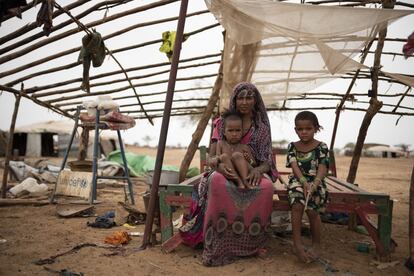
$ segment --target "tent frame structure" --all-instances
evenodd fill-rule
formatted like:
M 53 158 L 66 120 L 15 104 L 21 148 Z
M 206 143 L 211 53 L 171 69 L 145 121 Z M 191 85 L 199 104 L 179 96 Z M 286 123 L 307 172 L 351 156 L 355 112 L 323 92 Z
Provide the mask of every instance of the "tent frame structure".
M 80 61 L 70 63 L 41 70 L 15 78 L 12 76 L 35 66 L 45 64 L 80 50 L 80 47 L 66 50 L 31 62 L 0 73 L 0 79 L 7 77 L 12 80 L 0 84 L 0 90 L 14 94 L 17 98 L 10 129 L 9 149 L 11 144 L 20 100 L 23 97 L 66 117 L 74 119 L 74 112 L 81 99 L 93 96 L 114 94 L 132 89 L 134 94 L 113 97 L 114 100 L 137 98 L 137 103 L 121 105 L 121 112 L 131 115 L 136 119 L 152 119 L 162 117 L 163 119 L 158 147 L 155 171 L 144 238 L 143 247 L 147 246 L 151 230 L 155 203 L 165 148 L 166 138 L 170 116 L 186 116 L 203 115 L 180 170 L 185 171 L 194 154 L 209 119 L 217 109 L 217 98 L 221 87 L 222 69 L 217 73 L 200 75 L 177 79 L 177 70 L 223 63 L 218 59 L 222 53 L 216 53 L 180 60 L 180 51 L 184 33 L 184 24 L 186 18 L 200 15 L 209 11 L 200 11 L 186 14 L 188 0 L 182 0 L 179 16 L 139 23 L 114 32 L 103 37 L 105 41 L 138 28 L 178 20 L 177 35 L 172 62 L 150 64 L 137 67 L 125 68 L 118 62 L 120 69 L 90 76 L 91 86 L 102 90 L 89 93 L 77 92 L 82 78 L 70 79 L 41 86 L 24 87 L 23 83 L 39 76 L 45 76 L 82 65 Z M 340 78 L 352 80 L 346 93 L 342 94 L 335 92 L 322 92 L 288 97 L 285 101 L 313 101 L 326 100 L 340 103 L 335 106 L 320 106 L 316 107 L 290 108 L 285 105 L 269 108 L 268 111 L 316 110 L 334 109 L 336 113 L 335 125 L 330 148 L 333 150 L 340 114 L 343 110 L 349 110 L 365 112 L 365 116 L 361 125 L 347 181 L 353 183 L 356 175 L 358 164 L 366 134 L 372 119 L 377 113 L 401 116 L 414 116 L 414 108 L 401 105 L 402 99 L 414 96 L 410 94 L 411 88 L 407 88 L 405 93 L 386 95 L 378 92 L 378 82 L 398 83 L 399 82 L 378 72 L 382 55 L 400 56 L 400 53 L 383 52 L 383 46 L 385 41 L 405 42 L 405 38 L 386 38 L 386 28 L 378 35 L 376 51 L 371 51 L 369 46 L 362 53 L 361 64 L 369 54 L 375 54 L 373 70 L 358 70 L 350 74 L 345 74 Z M 46 38 L 46 31 L 40 31 L 28 37 L 23 37 L 37 28 L 36 21 L 0 38 L 0 45 L 12 39 L 19 40 L 0 49 L 0 64 L 14 60 L 32 51 L 82 31 L 88 32 L 93 27 L 131 15 L 173 3 L 179 0 L 163 0 L 131 9 L 85 24 L 80 23 L 84 17 L 102 9 L 107 9 L 127 3 L 131 0 L 112 0 L 102 1 L 74 16 L 72 12 L 89 1 L 78 0 L 62 8 L 55 2 L 56 10 L 53 14 L 53 18 L 66 15 L 69 19 L 51 28 L 51 34 L 74 23 L 74 28 Z M 414 9 L 412 4 L 390 0 L 355 0 L 331 1 L 309 1 L 305 4 L 341 5 L 349 7 L 364 6 L 370 4 L 381 4 L 383 8 L 392 8 L 396 5 Z M 356 80 L 371 79 L 373 96 L 369 102 L 360 101 L 368 108 L 356 108 L 345 106 L 345 102 L 366 96 L 366 93 L 351 93 Z M 216 77 L 215 86 L 194 87 L 175 91 L 175 82 L 192 80 Z M 114 54 L 155 44 L 162 43 L 162 38 L 114 49 L 106 49 L 115 61 Z M 173 101 L 173 93 L 209 90 L 213 91 L 210 97 L 186 98 Z M 138 95 L 134 88 L 156 84 L 168 83 L 167 91 L 161 91 Z M 156 103 L 156 101 L 144 101 L 143 97 L 166 94 L 164 109 L 151 109 L 144 106 Z M 151 76 L 163 74 L 170 71 L 169 78 L 155 82 L 150 81 L 132 85 L 131 79 L 144 79 Z M 147 75 L 133 76 L 130 73 L 149 68 L 160 68 L 171 65 L 171 69 L 164 69 Z M 185 34 L 187 38 L 219 26 L 219 24 L 212 24 Z M 398 104 L 383 104 L 378 97 L 400 97 Z M 2 196 L 6 196 L 7 174 L 7 162 L 11 155 L 7 153 L 5 173 L 3 177 Z M 34 0 L 21 9 L 23 13 L 44 2 Z M 122 73 L 125 77 L 115 80 L 99 82 L 99 79 Z M 175 103 L 184 102 L 196 100 L 198 104 L 183 106 L 171 106 Z M 107 86 L 114 83 L 126 83 L 126 86 L 110 90 Z M 6 15 L 1 23 L 6 24 L 11 17 Z M 384 106 L 393 107 L 392 111 L 380 110 Z M 21 83 L 20 91 L 13 87 Z M 72 84 L 77 86 L 61 88 Z M 19 47 L 23 49 L 12 51 Z M 209 101 L 207 107 L 205 101 Z

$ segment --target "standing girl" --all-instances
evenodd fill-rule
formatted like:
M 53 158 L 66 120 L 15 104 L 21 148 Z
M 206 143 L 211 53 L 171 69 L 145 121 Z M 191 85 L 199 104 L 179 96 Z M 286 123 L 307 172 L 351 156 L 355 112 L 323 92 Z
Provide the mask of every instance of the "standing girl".
M 299 138 L 299 141 L 290 143 L 288 147 L 287 162 L 286 166 L 292 168 L 292 173 L 289 177 L 288 192 L 289 203 L 291 207 L 292 230 L 294 249 L 299 259 L 304 262 L 308 262 L 316 258 L 320 243 L 321 235 L 321 220 L 318 212 L 323 212 L 326 204 L 328 195 L 326 186 L 324 179 L 327 173 L 329 164 L 328 148 L 326 144 L 315 139 L 314 136 L 321 128 L 315 114 L 308 111 L 304 111 L 297 114 L 295 118 L 295 131 Z M 302 216 L 305 211 L 309 219 L 311 231 L 312 243 L 312 248 L 305 250 L 304 246 L 301 240 L 301 236 Z

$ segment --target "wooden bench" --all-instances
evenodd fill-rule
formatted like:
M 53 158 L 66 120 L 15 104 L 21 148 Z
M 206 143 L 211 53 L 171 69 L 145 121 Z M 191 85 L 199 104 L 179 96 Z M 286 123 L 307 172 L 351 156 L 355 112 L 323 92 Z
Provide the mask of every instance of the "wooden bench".
M 391 238 L 393 202 L 388 195 L 379 193 L 370 193 L 365 191 L 354 185 L 342 181 L 332 176 L 327 176 L 326 181 L 328 186 L 329 196 L 329 201 L 326 212 L 341 212 L 349 214 L 355 213 L 369 234 L 376 246 L 376 250 L 379 256 L 385 258 L 389 256 L 390 252 Z M 201 176 L 196 176 L 180 184 L 176 184 L 161 186 L 159 194 L 160 200 L 160 220 L 162 247 L 168 253 L 181 243 L 179 232 L 173 236 L 172 214 L 173 216 L 172 207 L 177 206 L 188 208 L 191 203 L 191 193 L 194 184 L 200 181 Z M 282 211 L 286 211 L 290 210 L 287 198 L 287 190 L 281 185 L 276 185 L 274 193 L 278 198 L 273 201 L 273 210 Z M 378 215 L 377 227 L 368 220 L 367 215 Z
M 348 183 L 332 176 L 325 177 L 329 194 L 329 202 L 327 206 L 326 212 L 338 212 L 356 215 L 368 232 L 376 246 L 377 253 L 382 259 L 386 259 L 390 256 L 391 246 L 392 214 L 393 206 L 393 202 L 388 195 L 380 193 L 371 193 L 364 190 L 353 184 Z M 173 206 L 180 206 L 186 208 L 190 207 L 191 201 L 192 186 L 200 181 L 202 175 L 198 175 L 179 184 L 175 184 L 160 186 L 159 194 L 160 202 L 160 222 L 162 247 L 164 251 L 169 252 L 178 246 L 181 242 L 181 238 L 179 233 L 173 235 L 172 214 L 172 210 Z M 287 197 L 287 191 L 284 185 L 274 183 L 274 194 L 278 196 L 273 200 L 273 210 L 278 211 L 286 211 L 290 210 Z M 200 148 L 200 169 L 204 168 L 206 157 L 206 148 Z M 378 217 L 376 226 L 369 221 L 367 215 L 375 215 Z M 281 172 L 280 183 L 286 182 L 285 176 L 290 173 Z

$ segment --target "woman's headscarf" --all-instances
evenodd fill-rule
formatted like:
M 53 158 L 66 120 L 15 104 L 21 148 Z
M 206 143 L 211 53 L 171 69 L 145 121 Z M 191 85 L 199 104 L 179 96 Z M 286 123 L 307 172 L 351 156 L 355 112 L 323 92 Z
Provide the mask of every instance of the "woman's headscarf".
M 275 164 L 272 157 L 272 147 L 271 130 L 269 121 L 265 106 L 261 96 L 256 86 L 250 83 L 245 82 L 241 82 L 234 87 L 232 96 L 231 97 L 229 107 L 230 110 L 236 110 L 236 101 L 237 97 L 240 93 L 253 94 L 255 100 L 255 104 L 253 110 L 253 124 L 254 130 L 251 138 L 248 144 L 252 149 L 254 157 L 260 162 L 268 161 L 271 168 L 271 176 L 274 181 L 277 176 L 277 172 Z M 220 133 L 221 138 L 223 138 L 223 128 L 221 128 Z

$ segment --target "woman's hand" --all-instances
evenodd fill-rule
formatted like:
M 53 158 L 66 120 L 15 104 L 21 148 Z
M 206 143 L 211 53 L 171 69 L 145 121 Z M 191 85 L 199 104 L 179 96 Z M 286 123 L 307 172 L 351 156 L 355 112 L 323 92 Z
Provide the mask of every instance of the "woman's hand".
M 209 158 L 208 163 L 209 164 L 207 164 L 210 168 L 215 169 L 218 167 L 219 162 L 219 158 L 216 156 Z
M 219 163 L 218 168 L 217 166 L 217 171 L 222 174 L 228 179 L 232 180 L 237 179 L 237 175 L 236 172 L 235 172 L 224 163 Z
M 262 173 L 260 172 L 259 168 L 256 167 L 251 169 L 247 178 L 249 182 L 250 185 L 254 186 L 258 186 L 262 177 Z

